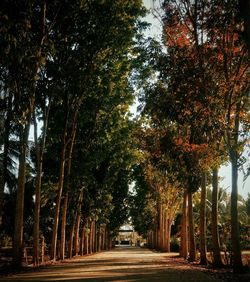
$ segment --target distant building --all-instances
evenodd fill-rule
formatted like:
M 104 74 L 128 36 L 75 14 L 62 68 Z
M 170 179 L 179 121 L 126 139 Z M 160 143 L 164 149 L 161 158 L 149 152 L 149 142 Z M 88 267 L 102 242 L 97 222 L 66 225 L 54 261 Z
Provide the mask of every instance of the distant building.
M 129 224 L 125 224 L 120 227 L 118 236 L 116 237 L 115 242 L 117 246 L 141 246 L 141 244 L 145 243 L 145 241 L 141 236 L 140 237 L 136 231 L 135 233 L 133 226 Z

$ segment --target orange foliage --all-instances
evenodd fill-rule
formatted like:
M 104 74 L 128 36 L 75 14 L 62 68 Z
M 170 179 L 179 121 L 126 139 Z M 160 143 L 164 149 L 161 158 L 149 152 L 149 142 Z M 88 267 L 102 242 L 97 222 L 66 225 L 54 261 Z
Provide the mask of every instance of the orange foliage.
M 191 144 L 185 140 L 180 137 L 176 137 L 173 141 L 178 153 L 177 157 L 180 163 L 184 165 L 185 161 L 184 156 L 188 156 L 188 158 L 193 165 L 195 164 L 196 168 L 198 168 L 198 167 L 202 170 L 206 170 L 211 168 L 211 166 L 217 162 L 216 156 L 214 155 L 215 151 L 206 143 L 198 144 Z
M 185 152 L 191 152 L 204 153 L 206 150 L 207 152 L 208 144 L 204 143 L 200 144 L 193 144 L 188 142 L 180 137 L 175 137 L 177 138 L 174 138 L 173 142 L 175 145 L 176 146 L 180 148 L 181 146 L 181 150 Z
M 184 47 L 190 45 L 189 32 L 188 28 L 184 23 L 178 22 L 171 26 L 165 26 L 165 32 L 167 36 L 167 45 L 169 46 L 173 46 Z

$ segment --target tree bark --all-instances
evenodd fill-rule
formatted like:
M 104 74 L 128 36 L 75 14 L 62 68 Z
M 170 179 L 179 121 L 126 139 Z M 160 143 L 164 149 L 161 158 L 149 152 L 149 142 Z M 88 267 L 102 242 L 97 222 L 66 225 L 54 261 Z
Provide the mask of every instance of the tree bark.
M 34 217 L 33 238 L 33 260 L 35 265 L 39 265 L 39 261 L 40 245 L 39 239 L 40 223 L 40 212 L 41 192 L 41 188 L 42 168 L 43 154 L 42 149 L 38 144 L 37 127 L 36 118 L 34 112 L 34 137 L 36 149 L 37 166 L 37 170 L 35 184 L 35 213 Z
M 96 253 L 97 251 L 97 229 L 96 222 L 94 219 L 93 224 L 93 252 Z
M 35 265 L 39 265 L 39 261 L 40 245 L 39 241 L 40 237 L 40 215 L 41 193 L 41 184 L 43 164 L 43 155 L 45 147 L 48 121 L 50 106 L 51 99 L 49 99 L 48 105 L 44 115 L 43 133 L 42 137 L 41 144 L 39 144 L 37 133 L 37 124 L 35 112 L 35 106 L 33 110 L 34 134 L 34 138 L 36 150 L 37 166 L 35 195 L 35 213 L 34 217 L 33 238 L 33 260 Z M 41 10 L 42 14 L 42 25 L 41 32 L 40 47 L 38 52 L 37 61 L 37 68 L 36 73 L 39 68 L 39 60 L 42 56 L 42 47 L 45 37 L 46 32 L 45 28 L 46 24 L 46 14 L 47 6 L 45 1 Z
M 39 144 L 37 132 L 37 125 L 35 113 L 34 111 L 34 137 L 36 150 L 37 166 L 36 182 L 35 195 L 35 211 L 34 222 L 33 235 L 34 239 L 33 248 L 33 260 L 35 265 L 38 265 L 39 263 L 40 243 L 39 245 L 40 220 L 40 216 L 41 194 L 41 182 L 42 178 L 43 162 L 43 157 L 46 141 L 47 130 L 48 122 L 50 107 L 51 100 L 50 99 L 44 116 L 44 121 L 42 137 L 41 144 Z
M 243 272 L 243 266 L 241 253 L 240 242 L 239 226 L 238 215 L 238 165 L 239 157 L 237 149 L 238 149 L 239 143 L 238 139 L 239 139 L 240 114 L 241 112 L 241 100 L 238 100 L 236 104 L 235 116 L 234 121 L 233 141 L 233 145 L 230 144 L 229 154 L 231 163 L 232 171 L 232 179 L 231 202 L 231 234 L 232 250 L 233 270 L 235 273 L 239 273 Z
M 159 205 L 159 250 L 161 250 L 162 252 L 163 248 L 163 205 L 161 202 Z
M 79 253 L 79 231 L 80 227 L 81 213 L 82 212 L 78 211 L 76 219 L 75 232 L 75 246 L 74 251 L 75 249 L 75 255 L 78 255 Z
M 172 218 L 171 220 L 168 216 L 167 221 L 167 226 L 166 230 L 167 234 L 166 237 L 167 235 L 167 244 L 166 249 L 167 247 L 166 251 L 168 252 L 172 251 L 170 250 L 171 246 L 171 232 Z
M 61 232 L 60 249 L 60 259 L 63 260 L 65 259 L 65 238 L 67 218 L 68 199 L 68 193 L 67 193 L 64 198 L 63 201 L 62 222 L 61 223 Z
M 89 224 L 90 231 L 89 234 L 89 254 L 92 254 L 93 250 L 93 221 L 91 220 Z
M 90 252 L 90 223 L 88 219 L 87 223 L 87 227 L 88 227 L 86 234 L 85 232 L 86 239 L 85 241 L 86 243 L 86 248 L 85 246 L 86 252 L 86 254 L 89 254 Z
M 81 218 L 81 209 L 83 197 L 83 188 L 81 187 L 78 200 L 77 207 L 76 225 L 75 228 L 75 255 L 78 255 L 79 251 L 79 233 Z
M 233 259 L 233 271 L 236 273 L 241 273 L 243 270 L 242 258 L 241 254 L 240 241 L 239 231 L 238 210 L 238 156 L 237 152 L 233 149 L 231 149 L 230 153 L 230 157 L 232 168 L 232 181 L 231 202 L 231 239 L 232 243 Z
M 107 227 L 106 225 L 105 232 L 105 250 L 108 250 L 109 246 L 108 247 L 109 242 L 108 244 L 109 240 L 109 232 Z
M 101 246 L 102 242 L 101 238 L 102 240 L 101 233 L 101 228 L 100 224 L 98 224 L 97 229 L 97 252 L 100 252 L 101 250 Z
M 168 244 L 167 239 L 168 241 L 167 234 L 167 212 L 165 208 L 165 206 L 162 211 L 162 233 L 163 233 L 162 235 L 163 239 L 162 246 L 162 250 L 163 252 L 167 252 L 167 246 Z
M 75 138 L 76 130 L 76 125 L 74 124 L 72 132 L 72 136 L 69 147 L 68 152 L 67 160 L 66 176 L 66 180 L 64 183 L 65 188 L 66 192 L 67 202 L 68 200 L 68 192 L 70 191 L 71 179 L 71 172 L 72 160 L 72 156 Z M 61 256 L 63 250 L 63 254 L 65 257 L 65 239 L 66 225 L 67 207 L 66 205 L 65 215 L 64 213 L 63 215 L 65 218 L 65 223 L 62 219 L 63 223 L 61 226 L 61 235 L 62 233 L 61 239 L 62 237 L 60 244 L 61 242 Z M 72 244 L 71 246 L 71 252 L 72 250 Z M 75 121 L 75 116 L 74 118 L 74 123 Z M 66 156 L 66 153 L 65 154 Z
M 106 234 L 106 225 L 103 225 L 102 228 L 102 243 L 101 250 L 105 250 L 105 246 Z
M 56 260 L 57 235 L 58 231 L 58 227 L 60 212 L 60 206 L 62 194 L 64 183 L 65 170 L 66 156 L 67 147 L 70 142 L 70 146 L 68 154 L 67 180 L 67 184 L 69 187 L 69 181 L 70 176 L 71 172 L 71 161 L 74 144 L 77 126 L 76 125 L 77 111 L 75 111 L 72 122 L 73 125 L 71 131 L 71 138 L 67 139 L 68 131 L 69 116 L 68 107 L 68 102 L 66 105 L 67 110 L 66 108 L 67 113 L 65 117 L 65 122 L 63 135 L 62 140 L 62 146 L 60 158 L 60 167 L 59 172 L 58 189 L 55 209 L 53 229 L 52 233 L 51 246 L 51 252 L 50 256 L 51 260 Z M 67 187 L 67 191 L 70 189 Z
M 195 242 L 194 229 L 193 212 L 193 205 L 192 196 L 193 196 L 191 191 L 188 191 L 188 223 L 189 229 L 188 227 L 189 239 L 189 255 L 188 260 L 191 262 L 195 261 L 196 257 L 196 251 Z
M 220 243 L 218 225 L 218 169 L 216 168 L 217 169 L 213 169 L 212 184 L 213 189 L 212 190 L 212 234 L 213 254 L 213 264 L 217 267 L 222 267 L 223 265 L 220 250 Z
M 86 225 L 86 231 L 84 232 L 85 238 L 84 242 L 85 242 L 84 248 L 84 252 L 85 254 L 89 254 L 89 221 L 87 218 Z
M 24 199 L 25 190 L 26 176 L 26 157 L 27 153 L 28 141 L 29 130 L 30 126 L 31 114 L 29 114 L 28 120 L 28 124 L 20 129 L 20 154 L 19 159 L 18 180 L 17 195 L 16 199 L 15 222 L 14 234 L 13 249 L 13 264 L 14 268 L 19 268 L 22 266 L 23 244 L 23 221 Z
M 66 131 L 65 129 L 64 136 L 64 141 L 62 145 L 60 160 L 59 178 L 57 195 L 56 202 L 54 218 L 53 231 L 52 230 L 51 248 L 50 259 L 55 261 L 56 259 L 57 238 L 58 227 L 60 211 L 60 205 L 62 194 L 64 178 L 65 159 L 66 147 Z
M 200 211 L 200 264 L 205 265 L 207 265 L 207 257 L 206 252 L 207 254 L 206 237 L 206 173 L 204 172 L 202 176 L 201 194 Z
M 187 192 L 185 189 L 183 196 L 182 216 L 181 225 L 181 245 L 180 254 L 183 258 L 187 259 L 188 257 L 188 241 L 187 237 L 188 233 L 187 224 Z
M 73 218 L 73 222 L 71 223 L 69 235 L 68 251 L 68 257 L 71 258 L 73 257 L 73 246 L 74 234 L 76 219 L 76 215 L 74 215 Z
M 81 238 L 80 249 L 80 253 L 82 257 L 84 255 L 85 243 L 85 227 L 83 224 L 81 232 Z

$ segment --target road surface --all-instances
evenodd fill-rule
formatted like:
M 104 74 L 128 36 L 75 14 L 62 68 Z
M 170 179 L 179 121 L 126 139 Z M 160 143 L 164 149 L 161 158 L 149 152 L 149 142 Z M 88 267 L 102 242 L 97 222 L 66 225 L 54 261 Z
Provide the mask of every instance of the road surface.
M 95 282 L 106 281 L 112 281 L 116 282 L 127 281 L 134 282 L 132 281 L 151 282 L 156 281 L 179 282 L 219 282 L 223 281 L 214 277 L 187 263 L 180 259 L 173 257 L 173 254 L 159 253 L 144 248 L 126 247 L 121 247 L 110 251 L 77 258 L 70 262 L 57 264 L 20 274 L 0 278 L 0 281 L 12 281 L 29 282 L 38 281 L 36 282 L 63 281 L 81 282 L 90 281 Z

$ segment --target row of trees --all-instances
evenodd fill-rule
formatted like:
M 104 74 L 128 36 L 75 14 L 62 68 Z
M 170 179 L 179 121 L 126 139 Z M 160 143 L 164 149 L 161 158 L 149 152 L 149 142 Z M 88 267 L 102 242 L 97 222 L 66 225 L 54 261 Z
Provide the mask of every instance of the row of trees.
M 232 249 L 232 259 L 234 271 L 239 273 L 243 269 L 241 253 L 238 208 L 238 170 L 245 161 L 242 152 L 247 149 L 249 138 L 249 95 L 250 91 L 249 60 L 244 33 L 244 23 L 239 14 L 238 1 L 205 1 L 167 0 L 161 1 L 162 7 L 163 38 L 161 43 L 153 42 L 148 46 L 149 68 L 155 77 L 146 83 L 141 97 L 142 109 L 141 149 L 144 153 L 145 159 L 137 169 L 141 171 L 140 177 L 137 176 L 135 186 L 138 194 L 134 196 L 134 207 L 139 206 L 140 221 L 136 220 L 137 209 L 132 208 L 132 213 L 137 230 L 148 236 L 147 232 L 151 231 L 150 242 L 159 249 L 168 250 L 170 227 L 178 207 L 182 201 L 181 242 L 181 255 L 191 261 L 196 259 L 195 225 L 193 211 L 193 196 L 196 191 L 200 191 L 199 251 L 201 263 L 207 263 L 206 206 L 206 187 L 212 184 L 212 205 L 210 233 L 212 237 L 213 263 L 220 267 L 223 263 L 221 256 L 220 239 L 218 227 L 218 168 L 227 161 L 231 162 L 232 172 L 230 244 Z M 143 225 L 145 219 L 147 226 L 146 231 Z
M 138 20 L 146 13 L 140 0 L 69 1 L 7 0 L 1 2 L 1 62 L 0 87 L 1 99 L 1 166 L 0 197 L 1 241 L 11 238 L 14 251 L 14 266 L 21 267 L 23 248 L 28 241 L 32 241 L 34 264 L 40 264 L 40 238 L 42 234 L 48 244 L 52 260 L 95 251 L 109 247 L 111 240 L 128 215 L 128 205 L 131 205 L 130 214 L 137 230 L 146 236 L 153 247 L 166 251 L 170 250 L 171 225 L 181 209 L 181 255 L 191 261 L 196 259 L 196 247 L 195 236 L 199 233 L 201 262 L 207 264 L 206 239 L 206 187 L 212 184 L 211 231 L 213 247 L 213 261 L 215 265 L 222 265 L 218 224 L 218 168 L 229 159 L 232 167 L 231 220 L 231 239 L 234 271 L 242 271 L 242 263 L 239 238 L 237 177 L 239 168 L 244 161 L 241 154 L 246 147 L 249 137 L 249 58 L 247 54 L 246 41 L 242 38 L 243 22 L 239 16 L 237 1 L 162 0 L 163 39 L 161 43 L 152 40 L 143 42 L 142 31 L 146 25 Z M 128 113 L 135 92 L 141 89 L 142 115 L 138 122 L 132 121 Z M 199 213 L 199 232 L 195 232 L 193 194 L 201 189 Z M 133 178 L 135 187 L 134 194 L 128 197 L 129 186 Z
M 1 60 L 0 64 L 1 126 L 1 168 L 0 195 L 1 245 L 11 238 L 13 249 L 13 264 L 17 267 L 21 266 L 24 246 L 30 241 L 34 247 L 33 258 L 35 264 L 40 264 L 40 240 L 42 235 L 49 246 L 51 259 L 70 257 L 75 254 L 92 252 L 110 246 L 110 240 L 127 216 L 127 197 L 131 171 L 130 167 L 136 157 L 134 146 L 131 136 L 134 125 L 129 116 L 128 110 L 133 100 L 133 84 L 129 78 L 132 71 L 137 66 L 135 45 L 144 25 L 138 19 L 146 13 L 140 0 L 130 1 L 82 1 L 10 0 L 1 2 L 0 16 L 1 20 Z

